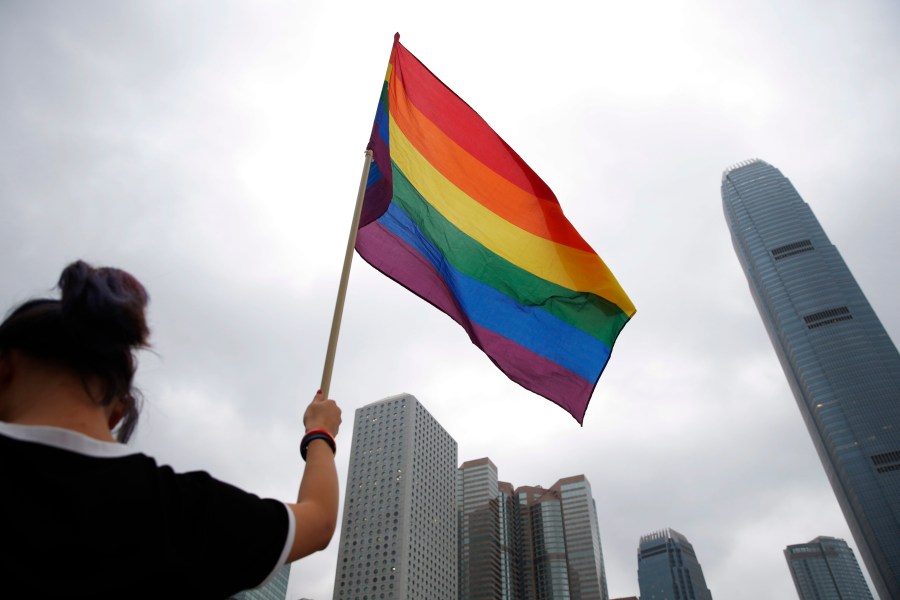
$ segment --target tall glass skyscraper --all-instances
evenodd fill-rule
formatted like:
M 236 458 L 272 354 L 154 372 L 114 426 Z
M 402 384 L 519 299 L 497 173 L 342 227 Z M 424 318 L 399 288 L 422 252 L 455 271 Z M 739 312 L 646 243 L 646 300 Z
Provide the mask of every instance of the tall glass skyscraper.
M 504 493 L 500 491 L 503 482 L 498 482 L 497 467 L 487 458 L 465 462 L 459 469 L 457 483 L 457 506 L 459 522 L 459 598 L 466 600 L 519 600 L 523 597 L 518 584 L 518 532 L 516 515 L 510 511 L 511 497 L 511 486 L 503 485 Z
M 844 540 L 831 537 L 820 536 L 807 543 L 787 546 L 784 552 L 800 600 L 872 600 L 871 594 L 852 550 Z
M 538 599 L 609 600 L 595 505 L 588 480 L 582 475 L 561 479 L 548 489 L 537 486 L 525 486 L 515 489 L 507 482 L 498 481 L 496 466 L 487 458 L 465 462 L 460 468 L 457 499 L 460 528 L 459 584 L 460 600 L 525 600 Z
M 607 600 L 609 596 L 603 559 L 597 512 L 590 484 L 583 475 L 560 479 L 551 489 L 558 491 L 561 500 L 563 525 L 565 533 L 569 577 L 572 599 L 595 600 Z
M 333 600 L 416 600 L 420 599 L 457 600 L 457 522 L 456 499 L 457 443 L 413 396 L 404 393 L 356 409 Z
M 737 164 L 723 173 L 722 194 L 725 214 L 736 252 L 749 283 L 749 287 L 826 472 L 877 591 L 883 599 L 900 598 L 900 355 L 835 247 L 830 242 L 814 215 L 787 178 L 776 168 L 758 159 Z
M 712 600 L 712 595 L 706 584 L 702 569 L 693 547 L 684 535 L 671 528 L 641 536 L 638 551 L 638 577 L 641 600 Z

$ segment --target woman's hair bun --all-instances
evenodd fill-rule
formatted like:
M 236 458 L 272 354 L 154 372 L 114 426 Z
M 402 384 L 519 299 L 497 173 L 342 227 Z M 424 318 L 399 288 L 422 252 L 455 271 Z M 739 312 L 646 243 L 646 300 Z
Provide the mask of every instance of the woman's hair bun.
M 95 268 L 80 260 L 67 266 L 62 273 L 58 285 L 62 292 L 61 315 L 66 325 L 74 334 L 103 343 L 123 344 L 130 346 L 146 346 L 149 333 L 144 312 L 149 298 L 145 289 L 139 281 L 127 272 L 114 268 Z

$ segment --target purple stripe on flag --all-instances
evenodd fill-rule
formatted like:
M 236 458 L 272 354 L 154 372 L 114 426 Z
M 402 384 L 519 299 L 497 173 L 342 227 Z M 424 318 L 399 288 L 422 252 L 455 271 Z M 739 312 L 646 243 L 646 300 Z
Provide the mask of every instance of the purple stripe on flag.
M 556 363 L 492 331 L 473 324 L 476 331 L 478 341 L 472 341 L 487 353 L 489 358 L 512 380 L 530 390 L 556 403 L 573 416 L 579 424 L 583 424 L 583 419 L 595 385 Z
M 389 181 L 382 176 L 365 190 L 364 203 L 361 210 L 359 228 L 360 230 L 379 218 L 384 214 L 390 204 L 392 196 L 392 189 Z
M 367 188 L 361 213 L 359 226 L 360 230 L 379 218 L 387 210 L 392 198 L 392 181 L 393 175 L 389 149 L 386 142 L 378 133 L 377 123 L 367 148 L 373 150 L 373 162 L 381 174 L 381 178 L 374 184 Z
M 378 221 L 357 232 L 356 251 L 371 265 L 447 314 L 466 329 L 470 337 L 474 336 L 472 325 L 457 303 L 439 274 L 428 261 L 411 246 L 392 233 Z

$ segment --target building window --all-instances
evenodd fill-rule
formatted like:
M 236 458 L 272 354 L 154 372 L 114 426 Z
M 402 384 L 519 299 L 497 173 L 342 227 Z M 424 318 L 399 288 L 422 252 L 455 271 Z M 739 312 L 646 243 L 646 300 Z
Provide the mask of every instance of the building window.
M 791 243 L 780 246 L 771 250 L 771 254 L 776 261 L 794 255 L 813 250 L 814 248 L 810 240 L 806 239 L 801 241 Z
M 803 317 L 804 321 L 809 329 L 813 329 L 819 327 L 832 324 L 838 322 L 853 319 L 850 310 L 845 306 L 818 312 Z
M 877 467 L 877 473 L 885 473 L 900 470 L 900 451 L 893 451 L 871 456 L 872 463 Z

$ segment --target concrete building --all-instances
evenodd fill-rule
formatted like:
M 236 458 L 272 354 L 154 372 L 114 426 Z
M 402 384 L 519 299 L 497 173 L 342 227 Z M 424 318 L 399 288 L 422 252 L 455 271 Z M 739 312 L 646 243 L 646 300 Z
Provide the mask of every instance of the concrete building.
M 456 503 L 457 443 L 413 396 L 401 394 L 356 409 L 333 600 L 375 599 L 400 600 L 428 599 L 439 600 L 457 600 L 457 518 Z

